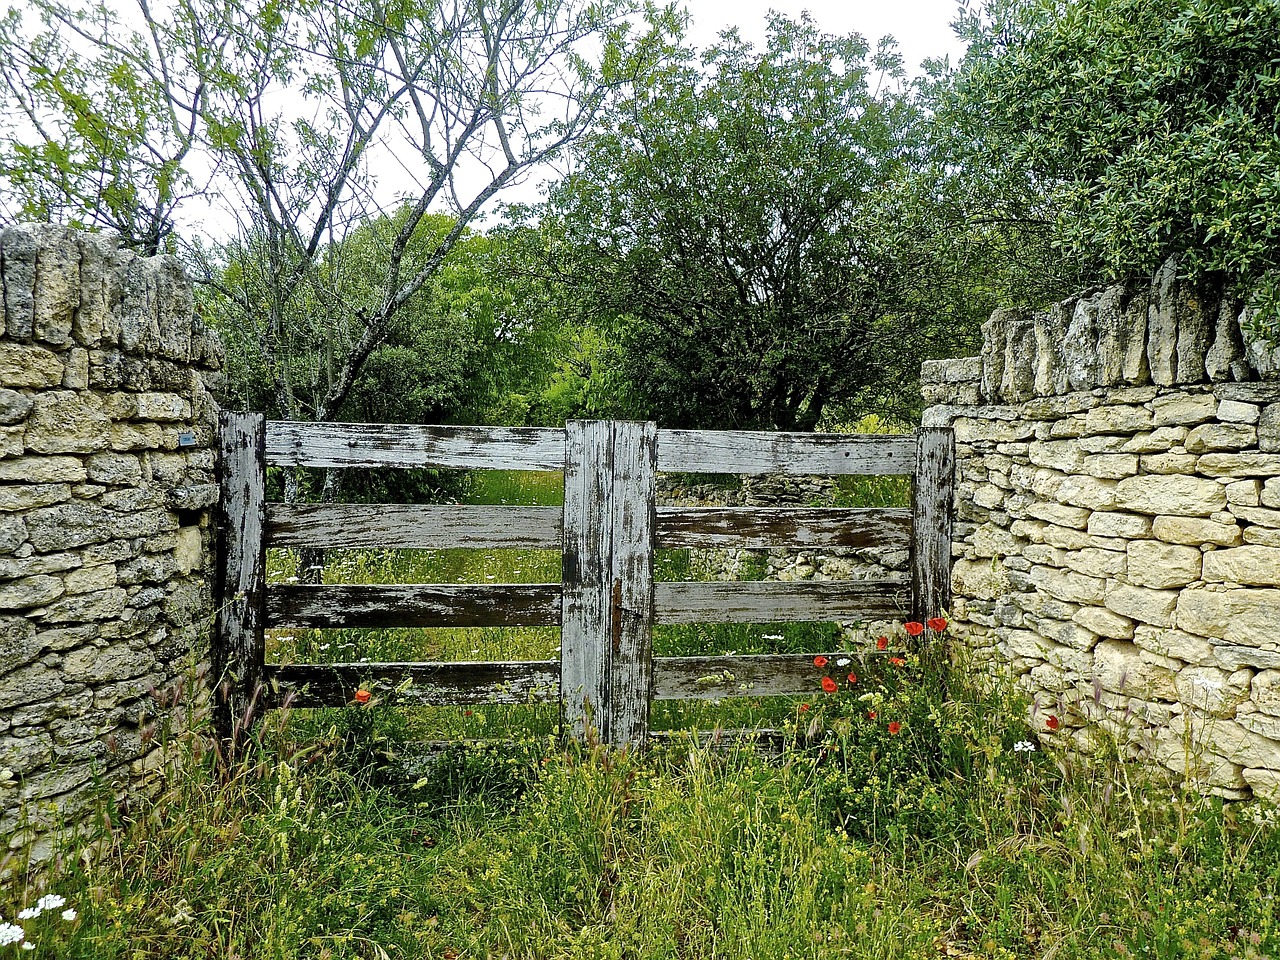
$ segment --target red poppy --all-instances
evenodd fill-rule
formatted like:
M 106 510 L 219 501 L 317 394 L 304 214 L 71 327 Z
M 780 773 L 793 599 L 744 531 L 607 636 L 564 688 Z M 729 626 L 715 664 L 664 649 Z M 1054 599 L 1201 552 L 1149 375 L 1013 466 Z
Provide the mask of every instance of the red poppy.
M 828 693 L 832 693 L 837 691 L 838 687 L 837 683 L 830 676 L 823 676 L 821 684 L 823 690 Z
M 810 704 L 806 703 L 802 703 L 799 707 L 800 712 L 807 712 L 811 709 Z
M 877 716 L 877 712 L 874 710 L 867 710 L 867 716 L 869 720 L 875 720 Z
M 901 724 L 896 721 L 888 723 L 888 731 L 891 735 L 895 735 L 899 733 L 901 729 Z
M 850 684 L 852 685 L 857 683 L 857 677 L 856 673 L 850 672 L 847 677 L 849 685 Z
M 948 625 L 948 621 L 943 617 L 932 617 L 925 622 L 929 629 L 935 632 L 940 632 L 946 629 Z
M 887 637 L 882 636 L 876 639 L 876 648 L 879 650 L 885 650 L 888 645 L 888 641 Z
M 818 654 L 813 661 L 814 665 L 819 668 L 825 668 L 829 662 L 827 657 Z
M 891 657 L 889 661 L 891 665 L 897 667 L 901 667 L 905 665 L 905 661 L 903 658 L 894 656 L 896 657 Z
M 1045 721 L 1046 727 L 1050 730 L 1057 730 L 1060 726 L 1060 722 L 1056 715 L 1049 715 Z
M 922 634 L 924 630 L 924 625 L 919 622 L 913 621 L 904 623 L 904 628 L 907 634 L 913 637 L 916 637 Z
M 364 704 L 368 703 L 371 698 L 371 692 L 363 688 L 357 690 L 355 693 L 354 698 L 357 703 Z

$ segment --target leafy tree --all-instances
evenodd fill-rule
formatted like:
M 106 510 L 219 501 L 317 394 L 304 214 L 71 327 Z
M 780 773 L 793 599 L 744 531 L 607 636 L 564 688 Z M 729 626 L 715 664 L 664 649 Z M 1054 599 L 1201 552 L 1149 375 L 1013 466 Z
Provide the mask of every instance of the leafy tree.
M 1171 254 L 1181 255 L 1184 269 L 1197 273 L 1219 272 L 1243 285 L 1256 283 L 1280 265 L 1280 235 L 1276 217 L 1280 194 L 1280 7 L 1274 0 L 993 0 L 962 13 L 958 25 L 970 48 L 940 100 L 957 136 L 968 145 L 965 167 L 1003 178 L 1013 202 L 1040 209 L 1051 240 L 1082 275 L 1113 277 L 1148 271 Z
M 561 270 L 578 297 L 578 311 L 616 339 L 623 407 L 672 425 L 812 430 L 827 409 L 899 380 L 911 382 L 931 326 L 913 306 L 913 291 L 937 250 L 921 236 L 904 243 L 899 222 L 902 189 L 922 168 L 921 111 L 904 90 L 898 58 L 886 41 L 873 52 L 860 37 L 823 35 L 807 16 L 795 21 L 773 13 L 766 47 L 758 51 L 731 30 L 699 57 L 687 48 L 672 48 L 666 68 L 618 97 L 577 151 L 578 168 L 553 194 L 550 210 L 562 220 Z

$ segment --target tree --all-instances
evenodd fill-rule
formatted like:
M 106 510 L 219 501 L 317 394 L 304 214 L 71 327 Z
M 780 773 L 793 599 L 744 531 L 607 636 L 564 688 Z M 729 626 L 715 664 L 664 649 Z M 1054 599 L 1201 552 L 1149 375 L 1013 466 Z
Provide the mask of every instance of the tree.
M 0 181 L 14 190 L 19 215 L 76 215 L 83 223 L 120 230 L 125 241 L 145 249 L 180 248 L 209 292 L 203 302 L 209 318 L 240 343 L 256 347 L 253 369 L 269 386 L 272 410 L 285 418 L 327 421 L 343 410 L 366 364 L 405 310 L 432 283 L 489 202 L 583 135 L 610 87 L 643 67 L 648 53 L 624 18 L 638 7 L 635 0 L 347 0 L 336 5 L 308 0 L 174 0 L 161 9 L 141 0 L 128 18 L 107 3 L 31 0 L 34 26 L 11 9 L 0 33 L 0 66 L 14 123 L 0 145 Z M 231 244 L 179 243 L 176 231 L 184 216 L 203 216 L 233 233 Z M 404 198 L 393 229 L 356 235 L 393 193 Z M 369 247 L 357 279 L 342 263 L 360 243 Z M 423 227 L 433 209 L 451 214 L 447 230 Z M 594 66 L 585 56 L 589 47 L 600 53 Z
M 958 27 L 970 45 L 943 98 L 945 112 L 969 147 L 965 163 L 971 168 L 999 171 L 1023 198 L 1042 197 L 1052 241 L 1079 272 L 1094 280 L 1148 272 L 1170 255 L 1181 255 L 1183 269 L 1193 274 L 1219 273 L 1244 286 L 1258 283 L 1280 266 L 1280 234 L 1276 219 L 1280 194 L 1280 6 L 1272 0 L 992 0 L 961 15 Z
M 561 274 L 576 292 L 581 315 L 609 331 L 618 343 L 624 407 L 670 425 L 811 430 L 831 405 L 849 401 L 898 378 L 913 381 L 927 327 L 909 303 L 928 244 L 904 243 L 892 218 L 899 191 L 922 160 L 918 135 L 920 111 L 903 89 L 898 59 L 887 42 L 873 52 L 859 36 L 824 36 L 807 16 L 797 21 L 773 13 L 766 47 L 758 52 L 731 30 L 699 58 L 689 49 L 673 48 L 664 71 L 626 88 L 576 150 L 577 168 L 553 193 L 550 210 L 562 223 Z

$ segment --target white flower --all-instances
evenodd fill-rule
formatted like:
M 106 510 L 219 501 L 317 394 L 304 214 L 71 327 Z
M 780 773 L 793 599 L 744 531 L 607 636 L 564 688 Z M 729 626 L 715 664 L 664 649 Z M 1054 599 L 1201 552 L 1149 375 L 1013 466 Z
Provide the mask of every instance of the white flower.
M 78 915 L 76 910 L 72 908 L 68 908 L 62 912 L 61 916 L 63 920 L 70 922 L 76 920 Z
M 11 768 L 5 767 L 7 768 L 0 769 L 0 783 L 4 783 L 13 780 L 15 775 Z
M 836 662 L 837 666 L 842 668 L 848 666 L 851 662 L 849 658 L 839 658 Z
M 4 922 L 0 922 L 0 946 L 5 946 L 22 941 L 25 937 L 25 932 L 22 927 L 12 923 Z
M 17 913 L 17 919 L 22 920 L 34 919 L 39 917 L 43 911 L 42 908 L 38 906 L 25 908 Z
M 22 945 L 22 949 L 25 951 L 30 951 L 35 949 L 35 944 L 31 942 L 24 942 Z
M 38 900 L 36 906 L 41 910 L 54 910 L 65 906 L 66 902 L 65 898 L 59 895 L 53 894 L 47 894 Z
M 1037 749 L 1035 744 L 1031 741 L 1019 741 L 1013 745 L 1014 752 L 1033 752 Z

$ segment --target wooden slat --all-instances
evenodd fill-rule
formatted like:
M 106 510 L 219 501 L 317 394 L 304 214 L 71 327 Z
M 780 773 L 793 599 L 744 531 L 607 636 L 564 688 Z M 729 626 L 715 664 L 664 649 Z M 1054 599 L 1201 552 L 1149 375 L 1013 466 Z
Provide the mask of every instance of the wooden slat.
M 266 582 L 264 526 L 265 516 L 264 418 L 260 414 L 221 413 L 220 418 L 218 549 L 220 576 L 212 658 L 215 677 L 214 725 L 226 748 L 228 757 L 238 755 L 259 710 L 262 674 L 265 652 L 263 605 Z
M 342 706 L 353 702 L 356 690 L 363 688 L 377 696 L 402 705 L 459 705 L 544 703 L 555 702 L 559 695 L 559 663 L 551 661 L 478 662 L 294 664 L 268 666 L 265 671 L 273 706 L 316 707 Z M 410 683 L 403 691 L 396 691 L 407 679 Z
M 273 585 L 266 590 L 266 625 L 278 628 L 539 626 L 557 625 L 560 620 L 561 589 L 559 584 L 397 584 L 389 585 Z
M 734 655 L 662 658 L 655 658 L 654 698 L 661 700 L 716 700 L 739 697 L 791 695 L 820 697 L 824 695 L 821 687 L 822 671 L 814 666 L 814 654 L 774 654 L 770 655 Z M 833 663 L 841 654 L 827 654 Z
M 889 475 L 912 474 L 915 468 L 916 445 L 914 437 L 901 435 L 866 435 L 779 433 L 756 431 L 702 431 L 665 429 L 658 432 L 658 469 L 665 472 L 755 474 L 776 473 L 830 475 L 866 474 Z
M 752 549 L 780 547 L 816 547 L 909 549 L 912 513 L 906 508 L 660 508 L 657 514 L 657 546 L 667 548 L 700 547 L 710 548 L 729 547 Z
M 564 452 L 564 430 L 552 428 L 520 428 L 293 422 L 272 421 L 266 427 L 266 457 L 270 465 L 322 467 L 362 467 L 504 469 L 550 471 L 562 469 Z
M 706 622 L 729 623 L 758 623 L 900 618 L 909 606 L 908 582 L 904 579 L 874 581 L 722 582 L 683 582 L 655 584 L 655 623 L 676 624 Z
M 601 742 L 619 746 L 642 743 L 647 736 L 651 663 L 654 497 L 656 478 L 656 426 L 651 423 L 572 421 L 566 425 L 564 528 L 564 588 L 561 665 L 562 721 L 571 736 L 590 739 L 593 730 Z
M 556 507 L 376 504 L 318 504 L 296 505 L 272 503 L 267 505 L 267 535 L 270 546 L 289 547 L 417 549 L 480 548 L 560 549 L 562 509 Z
M 921 622 L 949 610 L 951 601 L 951 557 L 955 456 L 954 432 L 948 427 L 924 427 L 918 433 L 918 469 L 913 486 L 912 618 Z

